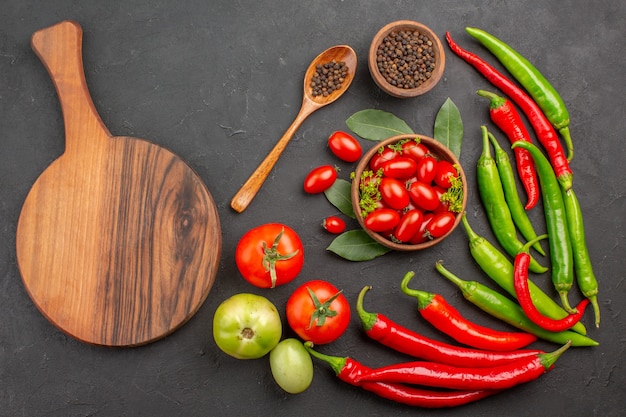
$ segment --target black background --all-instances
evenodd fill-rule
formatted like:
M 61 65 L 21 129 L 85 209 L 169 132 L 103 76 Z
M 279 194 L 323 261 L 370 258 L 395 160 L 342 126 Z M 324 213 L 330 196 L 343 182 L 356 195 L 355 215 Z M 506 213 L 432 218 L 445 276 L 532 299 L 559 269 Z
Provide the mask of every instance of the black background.
M 412 1 L 314 0 L 297 4 L 289 1 L 35 1 L 4 1 L 0 15 L 0 380 L 0 416 L 126 416 L 361 415 L 366 416 L 415 415 L 485 416 L 490 415 L 618 416 L 626 414 L 624 351 L 626 344 L 624 261 L 624 199 L 625 63 L 626 3 L 616 0 L 599 2 L 575 1 Z M 458 43 L 495 63 L 489 54 L 464 32 L 464 26 L 478 26 L 507 41 L 536 64 L 561 93 L 571 113 L 575 155 L 572 165 L 575 185 L 585 217 L 589 249 L 600 284 L 601 328 L 593 329 L 591 312 L 584 319 L 599 347 L 569 349 L 552 372 L 535 381 L 471 405 L 449 410 L 417 410 L 381 399 L 338 381 L 324 364 L 316 360 L 313 385 L 302 395 L 286 395 L 273 381 L 267 360 L 237 361 L 220 352 L 212 339 L 212 315 L 221 301 L 238 292 L 254 292 L 270 298 L 284 315 L 285 300 L 298 284 L 313 278 L 327 279 L 343 289 L 352 303 L 363 285 L 374 285 L 366 300 L 366 309 L 380 312 L 427 335 L 447 341 L 417 315 L 415 301 L 399 293 L 399 282 L 407 270 L 417 271 L 414 287 L 443 294 L 467 316 L 490 327 L 507 328 L 466 302 L 457 290 L 434 271 L 434 262 L 442 258 L 448 268 L 464 278 L 488 281 L 469 256 L 466 237 L 460 228 L 442 244 L 421 253 L 392 253 L 368 262 L 350 263 L 324 250 L 333 238 L 319 227 L 323 217 L 337 212 L 322 196 L 304 195 L 301 182 L 310 168 L 327 163 L 339 164 L 344 179 L 354 167 L 334 159 L 324 143 L 332 131 L 346 129 L 345 120 L 356 111 L 372 107 L 390 112 L 405 120 L 415 132 L 432 135 L 435 114 L 448 96 L 460 109 L 466 131 L 460 159 L 470 180 L 468 216 L 476 231 L 493 240 L 475 189 L 474 167 L 480 151 L 480 124 L 487 124 L 502 138 L 489 121 L 486 101 L 475 94 L 478 88 L 497 90 L 447 49 L 446 71 L 438 86 L 424 97 L 402 100 L 380 93 L 368 74 L 366 58 L 370 40 L 380 27 L 398 18 L 422 21 L 442 37 L 449 30 Z M 198 172 L 216 200 L 222 225 L 223 253 L 215 285 L 195 317 L 169 337 L 143 347 L 118 349 L 89 346 L 62 334 L 40 314 L 24 290 L 15 260 L 15 231 L 22 202 L 38 175 L 64 150 L 64 131 L 57 96 L 45 70 L 28 45 L 33 31 L 72 18 L 83 26 L 86 79 L 97 110 L 112 134 L 147 138 L 176 152 Z M 356 78 L 344 98 L 314 114 L 302 125 L 250 207 L 240 215 L 228 207 L 231 197 L 290 124 L 301 106 L 303 75 L 309 62 L 327 46 L 351 44 L 360 58 Z M 261 290 L 247 284 L 237 272 L 233 253 L 238 240 L 249 228 L 276 220 L 296 229 L 305 243 L 305 267 L 294 283 L 272 290 Z M 365 338 L 355 315 L 345 336 L 319 350 L 332 355 L 351 356 L 371 366 L 406 359 Z M 543 228 L 541 207 L 530 212 L 534 222 Z M 536 281 L 551 292 L 548 275 Z M 537 341 L 536 346 L 552 350 L 557 346 Z

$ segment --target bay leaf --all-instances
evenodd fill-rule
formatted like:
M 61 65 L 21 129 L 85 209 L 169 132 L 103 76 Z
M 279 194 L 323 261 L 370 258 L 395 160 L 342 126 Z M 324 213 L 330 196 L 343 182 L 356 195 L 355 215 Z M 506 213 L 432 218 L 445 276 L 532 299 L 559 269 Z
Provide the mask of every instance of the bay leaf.
M 331 187 L 324 191 L 325 196 L 330 203 L 338 209 L 345 215 L 351 218 L 356 218 L 353 209 L 351 198 L 351 182 L 340 178 L 338 178 Z
M 385 254 L 392 250 L 374 241 L 363 229 L 358 229 L 345 232 L 335 238 L 326 249 L 350 261 L 368 261 Z
M 434 134 L 433 138 L 448 147 L 454 155 L 458 158 L 460 157 L 463 135 L 464 135 L 462 118 L 458 109 L 454 102 L 448 97 L 437 113 L 434 126 Z
M 414 134 L 413 130 L 401 119 L 391 113 L 376 109 L 365 109 L 355 113 L 346 120 L 346 124 L 352 132 L 364 139 L 376 141 L 380 141 L 396 135 L 405 134 Z

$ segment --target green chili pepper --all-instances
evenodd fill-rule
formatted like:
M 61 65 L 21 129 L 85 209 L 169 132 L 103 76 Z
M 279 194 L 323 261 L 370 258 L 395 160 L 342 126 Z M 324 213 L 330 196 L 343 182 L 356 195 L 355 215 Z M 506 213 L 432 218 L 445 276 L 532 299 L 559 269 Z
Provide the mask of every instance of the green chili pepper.
M 440 261 L 436 263 L 436 268 L 438 272 L 457 286 L 462 292 L 464 297 L 469 301 L 487 313 L 515 327 L 535 335 L 544 340 L 556 343 L 564 344 L 571 340 L 572 346 L 596 346 L 600 344 L 593 339 L 570 330 L 558 332 L 553 332 L 543 329 L 532 322 L 525 314 L 519 305 L 507 297 L 476 281 L 466 281 L 461 279 L 443 267 Z
M 568 160 L 572 161 L 574 149 L 569 130 L 570 117 L 567 109 L 560 95 L 544 76 L 529 61 L 510 46 L 494 36 L 480 29 L 468 27 L 466 29 L 468 34 L 476 39 L 492 53 L 511 74 L 528 92 L 553 126 L 562 135 L 568 150 Z
M 490 224 L 496 238 L 508 254 L 513 257 L 522 249 L 523 243 L 517 239 L 517 231 L 504 195 L 504 191 L 496 163 L 491 154 L 487 128 L 481 125 L 483 144 L 483 150 L 481 155 L 478 160 L 476 173 L 479 193 Z M 535 260 L 531 258 L 530 270 L 536 273 L 545 273 L 548 269 L 540 264 Z
M 568 223 L 570 240 L 572 245 L 574 264 L 574 268 L 579 288 L 584 296 L 589 299 L 594 310 L 596 328 L 599 327 L 600 319 L 600 312 L 597 299 L 598 289 L 598 282 L 593 271 L 586 243 L 582 213 L 578 199 L 572 188 L 567 191 L 563 191 L 563 197 Z
M 470 226 L 465 213 L 462 213 L 462 222 L 469 241 L 470 252 L 472 256 L 484 273 L 511 296 L 516 297 L 514 282 L 514 267 L 512 262 L 486 239 L 475 232 Z M 529 287 L 534 305 L 543 314 L 554 319 L 560 319 L 566 317 L 569 313 L 566 311 L 529 279 Z M 584 335 L 586 334 L 586 329 L 584 325 L 579 322 L 570 329 Z
M 552 282 L 559 295 L 564 309 L 571 313 L 576 311 L 570 306 L 567 296 L 573 284 L 574 277 L 572 248 L 563 198 L 556 176 L 549 162 L 538 147 L 531 143 L 523 141 L 517 141 L 511 146 L 515 148 L 520 147 L 529 151 L 535 162 L 541 189 L 547 230 L 549 237 L 549 243 L 552 271 Z
M 494 135 L 488 132 L 488 136 L 494 148 L 495 154 L 495 159 L 503 189 L 505 198 L 511 214 L 513 221 L 524 238 L 529 241 L 535 239 L 537 235 L 518 194 L 516 184 L 514 171 L 508 155 L 499 144 Z M 531 246 L 542 255 L 546 255 L 539 241 Z

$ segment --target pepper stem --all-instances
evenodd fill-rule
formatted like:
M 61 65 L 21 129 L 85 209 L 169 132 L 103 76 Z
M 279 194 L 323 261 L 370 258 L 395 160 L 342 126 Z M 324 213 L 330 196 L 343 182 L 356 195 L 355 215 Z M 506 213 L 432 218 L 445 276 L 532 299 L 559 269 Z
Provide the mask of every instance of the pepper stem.
M 478 90 L 476 93 L 480 96 L 487 98 L 490 100 L 490 109 L 496 109 L 504 105 L 506 101 L 503 97 L 499 96 L 494 93 L 484 90 Z
M 564 128 L 559 129 L 559 132 L 563 138 L 567 148 L 568 152 L 567 159 L 569 163 L 573 158 L 574 152 L 573 144 L 568 126 L 562 127 Z
M 326 362 L 338 376 L 345 366 L 347 361 L 347 358 L 326 355 L 316 351 L 313 348 L 314 344 L 310 341 L 304 343 L 304 348 L 308 351 L 310 355 L 316 358 Z
M 364 310 L 363 305 L 363 301 L 365 293 L 373 287 L 369 286 L 365 286 L 360 292 L 357 299 L 356 306 L 357 313 L 359 317 L 364 330 L 367 332 L 372 328 L 377 320 L 377 313 L 370 313 Z
M 536 243 L 544 239 L 548 238 L 548 234 L 544 234 L 536 237 L 530 240 L 523 245 L 518 253 L 529 253 L 530 249 L 530 247 L 534 245 Z
M 437 271 L 446 278 L 458 287 L 462 292 L 465 298 L 471 297 L 471 292 L 472 286 L 469 281 L 465 281 L 460 278 L 445 268 L 442 263 L 444 261 L 438 260 L 435 265 Z
M 547 371 L 551 369 L 559 358 L 571 345 L 571 340 L 568 340 L 568 342 L 555 351 L 546 353 L 542 353 L 538 355 L 541 363 L 545 370 Z
M 414 271 L 408 271 L 405 275 L 400 285 L 402 292 L 407 295 L 417 298 L 418 304 L 418 309 L 421 310 L 427 307 L 432 301 L 434 294 L 427 292 L 408 288 L 408 284 L 415 275 Z
M 492 158 L 491 149 L 488 134 L 487 126 L 483 125 L 481 126 L 482 138 L 483 146 L 482 153 L 480 157 L 481 160 L 490 159 Z

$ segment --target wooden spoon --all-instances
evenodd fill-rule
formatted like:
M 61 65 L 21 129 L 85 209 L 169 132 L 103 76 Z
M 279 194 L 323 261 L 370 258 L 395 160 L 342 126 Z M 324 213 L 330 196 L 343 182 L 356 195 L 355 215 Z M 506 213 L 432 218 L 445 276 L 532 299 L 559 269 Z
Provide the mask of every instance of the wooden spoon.
M 110 346 L 137 346 L 156 340 L 174 331 L 195 313 L 207 297 L 217 271 L 221 250 L 221 232 L 215 204 L 205 185 L 192 169 L 170 151 L 142 139 L 112 136 L 99 118 L 87 89 L 82 62 L 82 30 L 76 22 L 65 21 L 32 34 L 31 45 L 47 69 L 57 90 L 64 118 L 66 145 L 65 152 L 43 172 L 32 187 L 24 203 L 18 223 L 16 240 L 17 260 L 26 290 L 40 311 L 59 329 L 84 342 Z
M 306 118 L 315 111 L 337 100 L 347 90 L 353 79 L 357 68 L 357 57 L 355 51 L 347 45 L 339 45 L 330 48 L 318 55 L 310 64 L 305 74 L 304 81 L 304 90 L 302 104 L 299 112 L 293 122 L 274 147 L 231 200 L 231 207 L 239 213 L 246 209 L 261 187 L 264 181 L 296 131 Z M 312 89 L 309 85 L 318 65 L 327 63 L 333 60 L 345 62 L 349 72 L 340 90 L 336 90 L 327 96 L 313 96 Z

